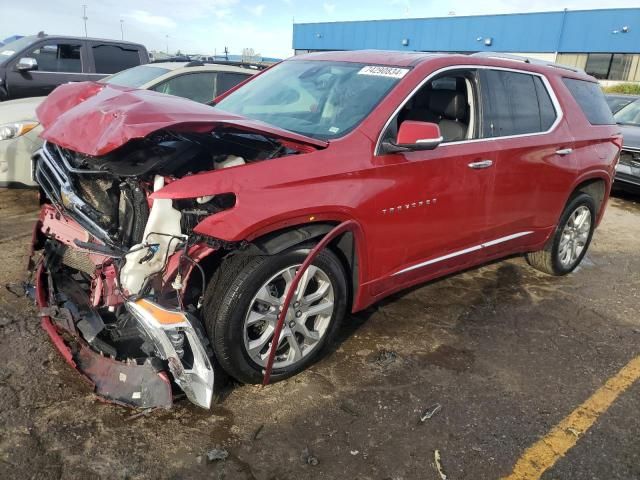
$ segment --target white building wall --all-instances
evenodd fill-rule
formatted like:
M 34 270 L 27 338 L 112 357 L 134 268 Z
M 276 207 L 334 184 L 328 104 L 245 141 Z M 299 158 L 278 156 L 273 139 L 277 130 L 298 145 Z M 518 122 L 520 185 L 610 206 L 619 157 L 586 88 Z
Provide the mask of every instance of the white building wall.
M 556 62 L 556 53 L 542 53 L 526 52 L 521 53 L 508 53 L 511 55 L 515 55 L 527 57 L 534 59 L 550 62 Z

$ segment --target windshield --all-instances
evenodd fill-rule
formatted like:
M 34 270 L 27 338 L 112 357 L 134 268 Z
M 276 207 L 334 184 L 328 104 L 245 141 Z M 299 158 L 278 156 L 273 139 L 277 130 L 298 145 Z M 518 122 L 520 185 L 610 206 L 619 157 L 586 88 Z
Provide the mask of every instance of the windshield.
M 154 79 L 164 75 L 171 70 L 159 67 L 143 65 L 144 66 L 137 66 L 110 76 L 100 81 L 104 83 L 127 87 L 138 88 Z
M 2 64 L 9 59 L 18 52 L 24 49 L 34 42 L 36 38 L 32 36 L 28 37 L 23 37 L 12 42 L 10 42 L 0 47 L 0 64 Z
M 283 62 L 260 75 L 219 102 L 216 107 L 231 113 L 237 114 L 304 135 L 321 139 L 329 139 L 342 136 L 359 124 L 410 69 L 405 68 L 370 66 L 356 63 L 294 60 Z
M 635 100 L 635 98 L 631 97 L 617 97 L 605 96 L 607 103 L 614 114 L 622 108 Z
M 635 101 L 624 107 L 615 114 L 614 117 L 617 123 L 625 125 L 640 126 L 640 99 Z

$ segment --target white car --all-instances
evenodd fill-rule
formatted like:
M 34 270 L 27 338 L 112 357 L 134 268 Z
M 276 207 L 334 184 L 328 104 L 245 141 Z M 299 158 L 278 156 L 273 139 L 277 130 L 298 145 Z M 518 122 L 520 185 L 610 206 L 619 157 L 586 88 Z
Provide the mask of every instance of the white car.
M 214 98 L 257 73 L 257 69 L 221 64 L 205 64 L 194 60 L 194 62 L 169 62 L 141 65 L 115 74 L 100 81 L 106 83 L 128 87 L 153 90 L 162 93 L 183 97 L 202 103 L 212 102 Z M 4 102 L 0 103 L 0 187 L 25 186 L 37 186 L 31 177 L 31 156 L 43 143 L 39 137 L 41 129 L 36 117 L 36 108 L 47 97 L 33 97 Z

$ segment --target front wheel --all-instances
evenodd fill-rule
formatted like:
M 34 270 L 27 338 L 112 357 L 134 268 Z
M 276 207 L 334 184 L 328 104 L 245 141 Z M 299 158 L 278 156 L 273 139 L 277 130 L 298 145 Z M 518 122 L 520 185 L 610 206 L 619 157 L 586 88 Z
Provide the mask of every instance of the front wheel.
M 594 200 L 589 194 L 579 193 L 570 200 L 563 213 L 552 237 L 543 250 L 526 254 L 527 262 L 535 268 L 545 273 L 558 276 L 568 274 L 579 265 L 586 253 L 591 241 L 595 227 L 596 211 L 596 205 Z
M 223 368 L 232 376 L 243 383 L 259 383 L 262 379 L 276 323 L 284 301 L 284 297 L 297 271 L 309 252 L 309 248 L 299 248 L 271 256 L 243 257 L 231 257 L 222 264 L 208 287 L 204 305 L 205 323 L 217 357 Z M 338 326 L 345 314 L 348 294 L 345 271 L 339 259 L 330 250 L 323 250 L 303 276 L 287 313 L 276 352 L 272 375 L 273 380 L 281 380 L 300 372 L 321 356 L 326 347 L 335 335 Z

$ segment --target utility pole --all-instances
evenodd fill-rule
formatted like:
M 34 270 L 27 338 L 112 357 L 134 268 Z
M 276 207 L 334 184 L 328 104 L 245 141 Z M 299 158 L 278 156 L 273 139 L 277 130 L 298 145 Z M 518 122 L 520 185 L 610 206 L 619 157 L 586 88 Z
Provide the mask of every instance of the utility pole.
M 88 21 L 87 12 L 87 5 L 85 4 L 82 5 L 83 10 L 83 14 L 82 18 L 84 23 L 84 29 L 85 37 L 87 37 L 88 36 L 87 31 L 87 19 Z
M 568 9 L 566 8 L 565 8 L 563 13 L 562 20 L 558 37 L 557 42 L 556 51 L 554 57 L 554 62 L 556 62 L 558 58 L 558 55 L 561 49 L 563 37 L 565 26 Z
M 228 54 L 229 52 L 227 46 L 225 46 L 224 51 L 225 56 L 225 60 L 228 61 L 229 59 Z
M 124 39 L 124 31 L 123 27 L 124 23 L 124 19 L 120 19 L 121 38 L 123 41 Z
M 169 54 L 169 36 L 170 35 L 166 34 L 166 52 L 168 56 Z

